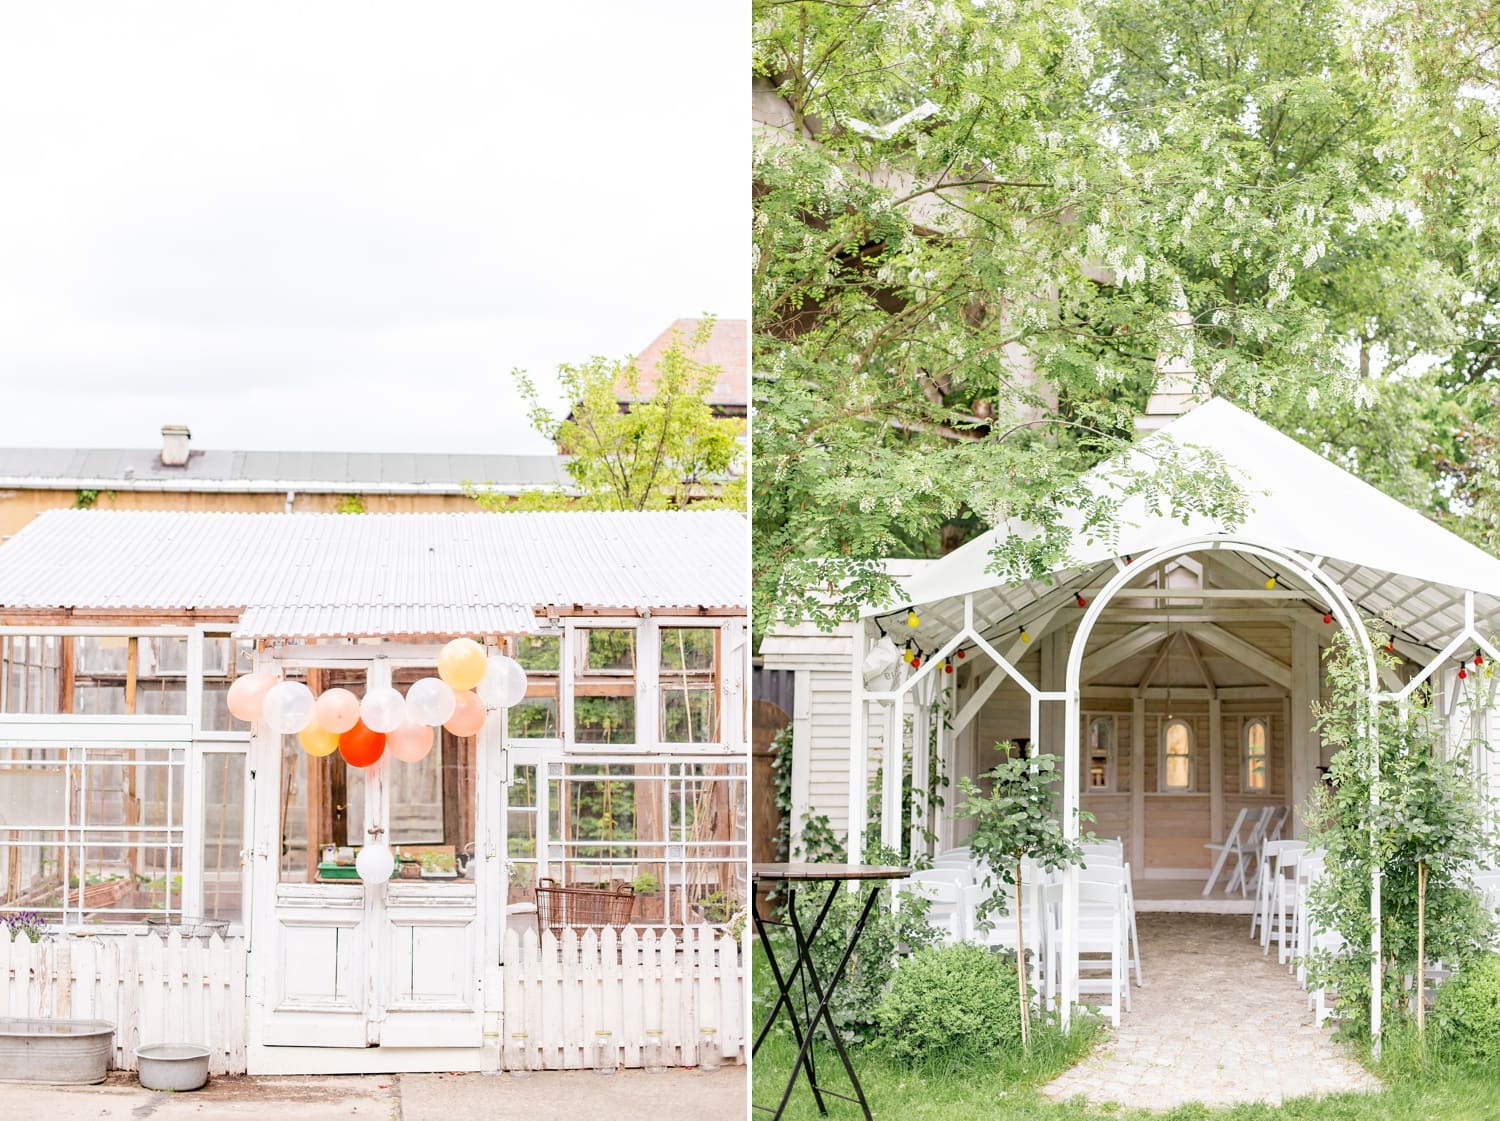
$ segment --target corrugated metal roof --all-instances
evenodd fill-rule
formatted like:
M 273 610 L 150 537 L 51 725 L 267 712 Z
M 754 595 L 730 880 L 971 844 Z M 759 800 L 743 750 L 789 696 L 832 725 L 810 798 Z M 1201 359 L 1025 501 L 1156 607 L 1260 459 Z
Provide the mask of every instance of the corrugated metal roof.
M 43 513 L 0 549 L 0 607 L 114 610 L 245 610 L 244 621 L 260 635 L 462 634 L 514 631 L 541 609 L 743 608 L 747 601 L 748 524 L 734 512 L 389 514 L 381 515 L 208 513 L 61 510 Z
M 415 490 L 461 494 L 466 483 L 503 489 L 562 488 L 570 485 L 563 457 L 551 455 L 502 455 L 417 453 L 365 453 L 193 450 L 185 466 L 164 466 L 158 449 L 90 449 L 0 448 L 0 480 L 6 485 L 73 489 L 83 485 L 119 489 L 203 488 L 211 484 L 234 484 L 230 489 L 309 490 L 368 492 Z

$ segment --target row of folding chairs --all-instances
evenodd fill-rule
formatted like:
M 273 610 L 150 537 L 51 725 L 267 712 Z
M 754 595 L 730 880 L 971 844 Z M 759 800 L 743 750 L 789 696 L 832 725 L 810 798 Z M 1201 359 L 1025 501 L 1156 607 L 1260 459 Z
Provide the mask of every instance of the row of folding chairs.
M 966 941 L 1014 952 L 1020 937 L 1034 991 L 1050 1006 L 1055 1002 L 1061 973 L 1063 887 L 1061 873 L 1023 863 L 1021 898 L 1009 884 L 1006 913 L 979 916 L 981 905 L 993 892 L 988 869 L 977 864 L 965 847 L 938 854 L 931 868 L 914 873 L 903 886 L 929 900 L 928 918 L 948 943 Z M 1129 864 L 1123 861 L 1123 845 L 1118 840 L 1086 845 L 1080 870 L 1078 932 L 1080 963 L 1080 992 L 1103 995 L 1100 1009 L 1118 1026 L 1121 1010 L 1130 1008 L 1130 971 L 1134 971 L 1136 984 L 1143 984 Z
M 1227 894 L 1239 891 L 1242 896 L 1247 896 L 1259 874 L 1261 845 L 1265 842 L 1280 840 L 1284 828 L 1292 817 L 1289 806 L 1241 807 L 1224 841 L 1206 843 L 1205 847 L 1215 854 L 1213 866 L 1201 894 L 1208 897 L 1232 857 L 1234 862 L 1226 887 Z

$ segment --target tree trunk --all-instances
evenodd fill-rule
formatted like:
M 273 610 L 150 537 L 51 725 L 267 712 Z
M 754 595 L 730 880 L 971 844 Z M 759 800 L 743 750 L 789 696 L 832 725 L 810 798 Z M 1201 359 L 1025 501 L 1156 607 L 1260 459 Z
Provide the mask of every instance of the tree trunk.
M 1024 1051 L 1029 1057 L 1030 1051 L 1029 1024 L 1029 1001 L 1027 987 L 1024 936 L 1024 927 L 1022 913 L 1022 861 L 1018 858 L 1016 862 L 1015 893 L 1015 916 L 1017 937 L 1016 958 L 1020 1007 L 1021 1037 Z
M 1418 867 L 1417 953 L 1416 978 L 1416 1023 L 1419 1037 L 1423 1036 L 1425 1028 L 1425 905 L 1428 868 L 1425 862 L 1419 862 Z

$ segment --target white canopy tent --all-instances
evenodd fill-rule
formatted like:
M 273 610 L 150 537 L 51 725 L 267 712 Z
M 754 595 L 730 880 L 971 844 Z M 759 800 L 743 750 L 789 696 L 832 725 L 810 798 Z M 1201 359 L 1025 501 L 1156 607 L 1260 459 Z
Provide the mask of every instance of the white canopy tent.
M 1068 564 L 1043 581 L 1006 582 L 989 570 L 995 548 L 1013 533 L 1026 537 L 1036 531 L 1028 526 L 1000 526 L 932 564 L 905 584 L 906 601 L 863 609 L 853 649 L 849 793 L 850 837 L 864 834 L 872 702 L 887 704 L 885 743 L 902 727 L 908 698 L 924 708 L 940 665 L 960 650 L 984 654 L 997 667 L 952 718 L 962 727 L 1001 683 L 1013 680 L 1030 698 L 1032 751 L 1042 738 L 1064 755 L 1064 819 L 1069 835 L 1078 835 L 1081 688 L 1086 647 L 1094 626 L 1117 595 L 1142 596 L 1138 578 L 1159 565 L 1198 553 L 1241 575 L 1246 587 L 1193 592 L 1194 597 L 1222 596 L 1240 602 L 1302 602 L 1343 628 L 1365 655 L 1372 704 L 1405 702 L 1411 692 L 1469 650 L 1500 660 L 1492 638 L 1500 625 L 1500 562 L 1226 401 L 1214 399 L 1137 444 L 1124 467 L 1146 471 L 1171 441 L 1220 456 L 1247 496 L 1248 512 L 1233 527 L 1195 516 L 1185 521 L 1151 510 L 1140 496 L 1123 501 L 1113 540 L 1076 539 Z M 921 667 L 901 669 L 890 689 L 867 688 L 864 662 L 879 635 L 887 635 L 921 652 Z M 1047 682 L 1029 680 L 1015 666 L 1031 641 L 1073 626 L 1065 661 Z M 900 846 L 902 767 L 885 767 L 881 797 L 883 842 Z M 1404 678 L 1378 667 L 1365 620 L 1377 620 L 1410 668 Z M 1078 953 L 1065 922 L 1062 989 L 1065 1017 L 1078 997 Z M 1119 489 L 1112 481 L 1122 464 L 1103 464 L 1085 482 L 1100 494 Z M 925 733 L 913 744 L 913 772 L 926 774 L 928 738 Z M 1372 882 L 1375 961 L 1379 961 L 1379 872 Z M 1071 913 L 1077 904 L 1076 872 L 1065 875 L 1064 908 Z M 1182 602 L 1163 588 L 1154 594 L 1159 603 Z M 1379 1038 L 1378 995 L 1372 1002 L 1372 1027 Z M 1233 649 L 1234 637 L 1220 633 L 1218 641 Z M 1044 722 L 1044 704 L 1061 716 Z M 1267 660 L 1264 673 L 1286 670 Z M 914 609 L 919 622 L 909 627 L 907 612 Z M 1244 645 L 1243 658 L 1255 659 L 1255 651 Z M 1305 794 L 1310 770 L 1298 787 Z

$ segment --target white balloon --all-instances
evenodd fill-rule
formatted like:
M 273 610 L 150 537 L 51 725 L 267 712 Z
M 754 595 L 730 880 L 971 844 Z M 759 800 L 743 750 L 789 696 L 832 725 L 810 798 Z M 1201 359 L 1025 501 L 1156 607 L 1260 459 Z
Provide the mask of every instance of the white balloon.
M 406 721 L 406 701 L 395 688 L 384 687 L 368 690 L 360 703 L 360 714 L 363 722 L 372 732 L 389 733 Z
M 502 706 L 508 709 L 515 706 L 525 697 L 527 686 L 527 677 L 525 671 L 516 661 L 507 659 L 509 663 L 506 667 L 507 679 L 506 698 Z
M 285 735 L 293 735 L 307 728 L 313 719 L 315 699 L 310 689 L 300 681 L 283 681 L 270 689 L 265 696 L 262 712 L 262 720 L 271 731 Z
M 455 713 L 456 699 L 452 688 L 438 678 L 430 677 L 418 680 L 409 688 L 406 700 L 407 714 L 414 722 L 435 727 L 444 723 Z
M 395 868 L 395 857 L 390 848 L 382 841 L 363 846 L 356 857 L 356 869 L 361 880 L 367 884 L 377 884 L 389 880 Z
M 524 669 L 515 660 L 503 655 L 493 655 L 489 658 L 485 676 L 474 690 L 489 708 L 509 709 L 519 702 L 525 695 L 527 680 Z

